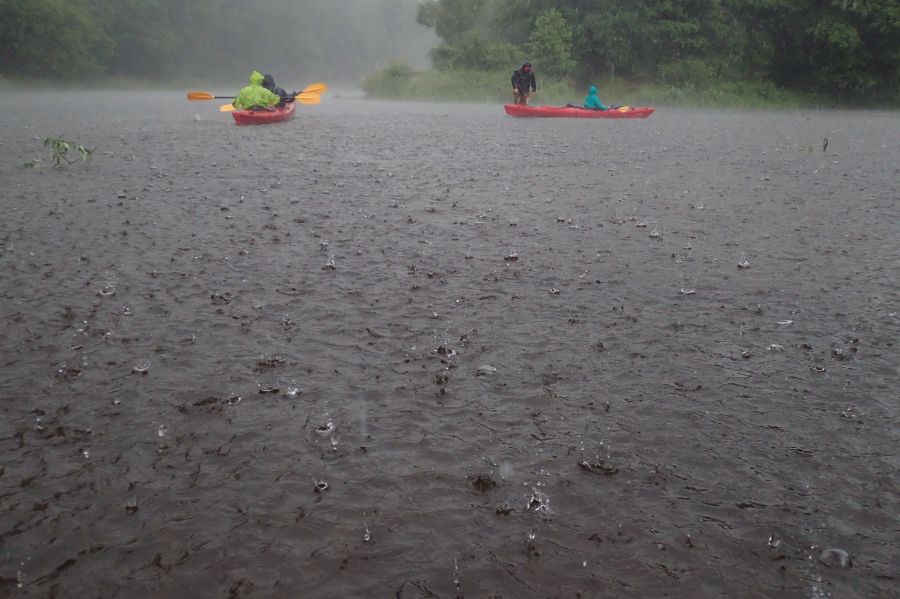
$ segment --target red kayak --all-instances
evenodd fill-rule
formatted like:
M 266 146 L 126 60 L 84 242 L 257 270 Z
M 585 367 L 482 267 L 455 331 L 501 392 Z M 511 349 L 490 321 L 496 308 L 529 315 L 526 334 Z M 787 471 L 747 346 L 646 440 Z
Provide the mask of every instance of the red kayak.
M 296 106 L 296 102 L 290 102 L 281 107 L 277 108 L 273 111 L 259 110 L 236 110 L 231 113 L 237 125 L 250 125 L 276 123 L 291 120 L 294 116 Z
M 505 110 L 508 115 L 516 117 L 541 117 L 574 118 L 645 118 L 654 112 L 655 108 L 651 107 L 627 107 L 613 108 L 606 110 L 596 110 L 570 106 L 533 106 L 513 104 L 505 104 Z

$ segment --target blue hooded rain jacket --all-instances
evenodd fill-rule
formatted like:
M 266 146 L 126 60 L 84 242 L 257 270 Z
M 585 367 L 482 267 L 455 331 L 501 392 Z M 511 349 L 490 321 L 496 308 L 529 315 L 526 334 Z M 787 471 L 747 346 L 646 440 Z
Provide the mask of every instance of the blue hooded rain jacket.
M 598 95 L 598 90 L 594 85 L 589 87 L 588 94 L 585 98 L 583 106 L 586 108 L 604 110 L 609 109 L 601 101 Z

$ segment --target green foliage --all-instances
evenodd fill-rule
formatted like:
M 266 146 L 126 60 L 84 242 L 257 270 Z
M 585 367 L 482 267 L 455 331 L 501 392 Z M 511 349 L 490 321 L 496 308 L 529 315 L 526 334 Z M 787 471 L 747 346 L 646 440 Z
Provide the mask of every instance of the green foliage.
M 415 19 L 443 41 L 430 55 L 438 70 L 509 71 L 527 58 L 534 62 L 540 79 L 573 77 L 585 84 L 596 74 L 650 84 L 674 85 L 678 89 L 739 81 L 766 81 L 803 93 L 824 93 L 850 99 L 900 101 L 900 0 L 553 0 L 268 0 L 252 3 L 237 0 L 0 0 L 0 77 L 39 77 L 78 80 L 95 77 L 154 79 L 225 73 L 239 84 L 253 68 L 271 72 L 278 78 L 354 76 L 390 56 L 404 56 L 409 37 L 396 34 Z M 430 45 L 434 35 L 420 38 Z
M 743 26 L 755 31 L 773 51 L 765 67 L 766 75 L 776 83 L 802 89 L 860 99 L 886 98 L 896 100 L 900 82 L 900 4 L 895 0 L 804 0 L 796 2 L 785 0 L 754 0 L 744 3 L 733 0 Z
M 712 80 L 704 84 L 672 84 L 652 83 L 636 84 L 618 78 L 614 81 L 598 79 L 601 98 L 608 104 L 650 105 L 660 107 L 727 107 L 747 109 L 758 108 L 768 108 L 835 107 L 843 105 L 840 100 L 820 94 L 806 93 L 780 87 L 768 81 L 756 81 L 746 80 L 734 81 Z
M 74 159 L 69 159 L 67 155 L 69 151 L 73 149 L 79 153 L 80 159 L 84 165 L 89 166 L 92 160 L 92 154 L 95 148 L 89 149 L 84 146 L 73 141 L 67 141 L 61 138 L 46 137 L 44 141 L 44 146 L 49 148 L 50 153 L 54 168 L 61 168 L 73 164 L 79 160 L 78 158 Z
M 69 79 L 88 74 L 97 74 L 103 72 L 112 49 L 112 42 L 97 22 L 87 0 L 0 0 L 0 70 L 7 74 L 22 76 L 51 76 Z
M 719 71 L 716 64 L 709 60 L 691 59 L 686 59 L 680 61 L 670 62 L 660 65 L 657 70 L 657 82 L 681 86 L 698 85 L 705 85 L 717 78 Z
M 571 57 L 572 39 L 572 32 L 562 14 L 556 8 L 540 14 L 536 19 L 530 37 L 529 46 L 534 62 L 540 66 L 542 72 L 552 76 L 561 77 L 566 77 L 570 75 L 576 64 Z
M 498 70 L 516 62 L 521 53 L 514 45 L 507 43 L 488 42 L 479 31 L 469 31 L 454 45 L 443 43 L 432 50 L 429 54 L 434 65 L 439 70 L 464 69 Z
M 449 44 L 453 45 L 467 32 L 475 28 L 479 23 L 483 11 L 489 0 L 426 0 L 419 5 L 417 17 L 417 22 L 422 25 L 433 28 L 439 37 Z
M 225 73 L 239 85 L 254 68 L 274 73 L 280 82 L 287 78 L 346 79 L 367 71 L 386 56 L 406 56 L 411 44 L 423 54 L 433 44 L 434 34 L 413 23 L 420 0 L 336 0 L 327 3 L 320 0 L 132 0 L 0 0 L 0 75 L 15 78 L 42 78 L 82 80 L 99 76 L 153 80 L 202 75 L 207 81 Z M 300 85 L 303 80 L 293 80 L 290 85 Z
M 420 12 L 429 16 L 419 21 L 434 28 L 445 44 L 431 55 L 439 68 L 477 67 L 477 61 L 460 60 L 468 33 L 476 30 L 484 40 L 527 48 L 539 74 L 563 77 L 572 74 L 584 83 L 597 72 L 645 83 L 655 82 L 672 85 L 680 91 L 696 85 L 711 89 L 726 82 L 751 81 L 765 80 L 802 93 L 827 93 L 858 100 L 885 99 L 896 103 L 900 94 L 900 3 L 896 0 L 648 0 L 473 0 L 468 5 L 462 0 L 430 0 Z
M 707 106 L 720 106 L 740 108 L 790 108 L 808 106 L 828 107 L 837 105 L 835 99 L 816 94 L 798 93 L 764 81 L 724 81 L 712 80 L 704 85 L 682 84 L 637 84 L 618 78 L 611 80 L 595 76 L 592 80 L 597 84 L 602 100 L 608 104 L 694 107 Z M 390 67 L 374 73 L 366 79 L 366 91 L 371 98 L 422 101 L 508 103 L 512 100 L 508 87 L 509 72 L 505 70 L 493 71 L 458 69 L 439 71 L 413 72 L 407 77 L 397 78 Z M 531 104 L 563 105 L 569 103 L 581 104 L 587 88 L 573 86 L 565 80 L 542 77 L 538 94 L 532 98 Z
M 416 75 L 415 71 L 404 61 L 395 61 L 384 68 L 374 72 L 363 79 L 362 84 L 363 90 L 369 95 L 375 97 L 393 97 L 404 90 L 408 89 Z

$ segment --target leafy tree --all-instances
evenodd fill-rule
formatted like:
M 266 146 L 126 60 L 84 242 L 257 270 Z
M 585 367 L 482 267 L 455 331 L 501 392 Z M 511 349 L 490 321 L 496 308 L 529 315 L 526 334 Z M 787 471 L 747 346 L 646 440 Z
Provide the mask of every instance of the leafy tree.
M 535 62 L 539 63 L 544 71 L 550 75 L 565 77 L 570 75 L 576 63 L 571 57 L 572 39 L 572 32 L 565 19 L 561 13 L 554 8 L 539 15 L 536 19 L 530 38 L 529 47 Z
M 451 45 L 460 40 L 465 33 L 476 27 L 488 0 L 427 0 L 418 6 L 417 23 L 429 27 L 434 28 L 437 35 L 446 42 Z
M 0 0 L 0 69 L 7 74 L 73 79 L 86 74 L 97 74 L 103 72 L 112 48 L 112 41 L 97 24 L 88 4 L 80 0 Z
M 250 68 L 270 69 L 277 73 L 309 74 L 325 68 L 346 78 L 376 66 L 384 56 L 405 55 L 411 41 L 424 53 L 434 38 L 430 32 L 402 26 L 415 20 L 419 0 L 258 0 L 249 4 L 244 0 L 31 0 L 0 0 L 0 74 L 74 79 L 102 74 L 154 79 L 197 73 L 209 77 L 224 72 L 243 79 Z M 399 25 L 404 35 L 397 35 Z
M 144 77 L 153 77 L 167 74 L 176 66 L 179 56 L 175 26 L 172 20 L 173 15 L 166 0 L 120 0 L 114 10 L 108 13 L 110 21 L 106 23 L 108 33 L 115 43 L 115 51 L 111 66 L 116 73 Z
M 479 31 L 469 31 L 459 39 L 455 45 L 444 43 L 433 49 L 429 54 L 435 67 L 440 70 L 459 68 L 467 68 L 481 70 L 495 70 L 505 68 L 517 61 L 520 53 L 519 49 L 511 44 L 500 42 L 488 42 Z
M 778 84 L 852 96 L 896 95 L 900 80 L 900 4 L 895 0 L 753 0 L 741 4 L 735 0 L 733 10 L 740 15 L 743 26 L 765 34 L 764 44 L 771 48 L 771 57 L 766 67 L 767 75 Z

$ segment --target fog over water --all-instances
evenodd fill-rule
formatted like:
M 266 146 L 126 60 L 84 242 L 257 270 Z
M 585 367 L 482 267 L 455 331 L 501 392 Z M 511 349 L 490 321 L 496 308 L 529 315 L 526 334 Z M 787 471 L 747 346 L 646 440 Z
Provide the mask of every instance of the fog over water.
M 333 0 L 328 2 L 288 3 L 284 9 L 284 19 L 266 23 L 271 28 L 260 33 L 264 36 L 272 36 L 280 42 L 280 48 L 258 50 L 252 43 L 246 44 L 246 53 L 238 51 L 223 57 L 221 64 L 214 64 L 212 72 L 220 74 L 230 73 L 237 66 L 241 72 L 253 68 L 275 71 L 286 76 L 327 80 L 337 84 L 355 83 L 368 72 L 394 61 L 404 61 L 416 68 L 429 68 L 427 51 L 438 42 L 434 31 L 415 23 L 417 0 Z M 256 32 L 239 31 L 241 39 L 252 39 Z
M 6 21 L 0 33 L 0 75 L 48 81 L 72 82 L 122 79 L 159 84 L 186 81 L 201 83 L 245 81 L 251 69 L 273 73 L 279 81 L 327 80 L 331 83 L 357 83 L 366 73 L 395 61 L 403 61 L 418 69 L 428 67 L 427 51 L 438 42 L 434 31 L 416 23 L 418 0 L 260 0 L 250 2 L 234 0 L 131 0 L 123 3 L 116 0 L 32 0 L 26 3 L 16 2 L 2 17 Z M 35 38 L 47 40 L 35 45 Z

